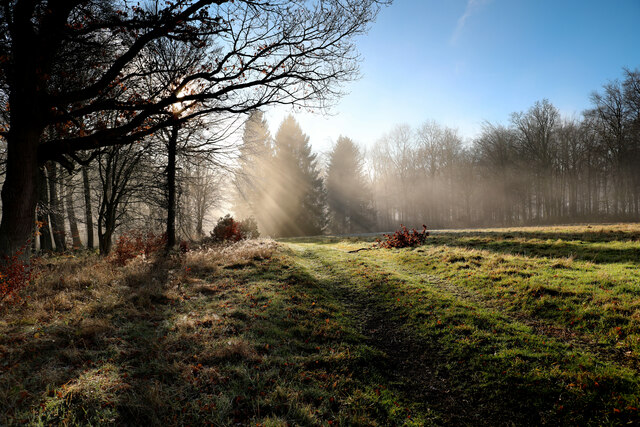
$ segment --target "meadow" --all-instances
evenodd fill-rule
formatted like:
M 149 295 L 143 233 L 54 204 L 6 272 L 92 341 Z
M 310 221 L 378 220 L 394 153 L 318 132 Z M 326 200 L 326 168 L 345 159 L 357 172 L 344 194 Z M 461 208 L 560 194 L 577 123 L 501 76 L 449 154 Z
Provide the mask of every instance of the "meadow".
M 328 237 L 247 241 L 224 247 L 206 248 L 167 258 L 136 258 L 122 267 L 88 252 L 38 259 L 38 277 L 23 293 L 22 303 L 0 309 L 0 425 L 145 425 L 520 425 L 543 424 L 614 425 L 640 422 L 640 223 L 554 227 L 440 231 L 432 233 L 424 246 L 401 249 L 370 249 L 373 237 Z

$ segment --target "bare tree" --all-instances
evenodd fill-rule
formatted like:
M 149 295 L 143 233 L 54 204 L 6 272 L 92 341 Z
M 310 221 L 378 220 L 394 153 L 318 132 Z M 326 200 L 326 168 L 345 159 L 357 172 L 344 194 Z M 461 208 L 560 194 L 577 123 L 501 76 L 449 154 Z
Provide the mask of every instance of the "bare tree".
M 553 169 L 553 163 L 556 152 L 554 133 L 555 127 L 559 119 L 559 112 L 547 99 L 535 103 L 526 113 L 513 113 L 511 119 L 512 123 L 517 133 L 519 150 L 522 156 L 528 160 L 536 184 L 535 199 L 536 218 L 540 219 L 544 216 L 548 217 L 555 214 L 554 205 L 552 198 L 551 185 Z
M 49 196 L 47 183 L 48 181 L 46 174 L 46 169 L 43 167 L 39 169 L 38 190 L 38 196 L 39 196 L 37 208 L 37 214 L 36 218 L 38 222 L 38 228 L 37 232 L 39 237 L 40 249 L 44 251 L 49 251 L 53 250 L 53 242 L 51 236 L 49 213 Z
M 201 115 L 220 112 L 243 113 L 268 104 L 301 104 L 320 108 L 340 93 L 340 84 L 357 76 L 357 57 L 353 43 L 354 37 L 364 32 L 375 17 L 381 2 L 374 0 L 325 1 L 181 0 L 147 8 L 129 6 L 126 1 L 74 0 L 64 2 L 7 0 L 0 9 L 0 57 L 10 59 L 1 63 L 0 78 L 1 99 L 9 103 L 8 128 L 0 134 L 7 140 L 7 163 L 5 183 L 2 190 L 3 214 L 0 226 L 0 253 L 12 253 L 28 239 L 34 222 L 38 168 L 42 162 L 53 160 L 69 167 L 77 152 L 110 146 L 127 145 L 174 123 L 170 108 L 175 103 L 198 101 L 199 107 L 179 120 L 184 122 Z M 154 41 L 169 39 L 188 45 L 208 47 L 207 54 L 197 71 L 186 75 L 172 88 L 164 87 L 157 75 L 163 71 L 154 55 Z M 57 125 L 67 128 L 65 135 L 59 138 L 45 139 L 45 129 Z M 150 81 L 159 86 L 153 97 L 142 90 Z M 114 115 L 116 119 L 106 126 L 104 115 Z
M 629 129 L 628 110 L 622 86 L 618 80 L 604 85 L 602 93 L 598 92 L 592 93 L 591 98 L 594 108 L 587 113 L 593 116 L 593 124 L 598 134 L 608 161 L 610 175 L 613 179 L 612 186 L 614 197 L 612 209 L 617 212 L 625 211 L 628 199 L 628 175 L 630 167 L 629 161 L 633 156 L 632 144 L 630 140 Z
M 98 229 L 98 237 L 100 254 L 104 256 L 110 252 L 113 236 L 117 228 L 121 226 L 126 215 L 128 206 L 137 192 L 142 190 L 140 183 L 135 181 L 136 171 L 140 166 L 141 160 L 145 153 L 145 147 L 138 144 L 131 144 L 124 146 L 112 146 L 99 155 L 97 162 L 100 182 L 99 196 Z
M 72 239 L 72 248 L 75 250 L 82 248 L 82 243 L 78 226 L 78 223 L 75 211 L 75 199 L 74 194 L 76 186 L 74 184 L 74 175 L 68 173 L 61 188 L 62 193 L 61 197 L 65 202 L 66 212 Z
M 83 191 L 85 206 L 85 217 L 86 239 L 87 249 L 94 249 L 94 227 L 92 210 L 91 195 L 89 180 L 88 166 L 82 164 L 81 169 L 83 184 Z
M 222 201 L 222 194 L 226 171 L 220 168 L 210 168 L 204 159 L 190 158 L 188 162 L 184 162 L 181 177 L 183 184 L 183 190 L 179 199 L 178 210 L 179 222 L 182 234 L 188 238 L 193 240 L 201 238 L 205 235 L 204 228 L 208 215 L 213 208 L 220 205 Z
M 480 135 L 475 141 L 474 147 L 476 157 L 486 176 L 486 184 L 489 191 L 485 192 L 485 200 L 488 204 L 487 215 L 492 216 L 497 223 L 510 224 L 515 220 L 513 209 L 517 206 L 517 191 L 514 187 L 517 166 L 516 139 L 515 131 L 502 126 L 485 123 Z M 494 216 L 496 206 L 500 207 L 499 212 Z
M 59 179 L 57 174 L 58 170 L 58 165 L 52 161 L 47 164 L 48 177 L 49 179 L 49 213 L 56 251 L 66 251 L 66 234 L 64 224 L 64 208 L 58 194 Z

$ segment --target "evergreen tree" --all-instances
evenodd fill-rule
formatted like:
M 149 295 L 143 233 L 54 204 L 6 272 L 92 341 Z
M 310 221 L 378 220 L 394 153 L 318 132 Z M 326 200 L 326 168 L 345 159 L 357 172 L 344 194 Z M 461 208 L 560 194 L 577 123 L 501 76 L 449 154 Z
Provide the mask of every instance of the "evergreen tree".
M 273 144 L 267 123 L 262 112 L 257 110 L 251 113 L 245 124 L 240 151 L 239 164 L 235 174 L 234 183 L 236 192 L 234 196 L 234 211 L 237 218 L 242 219 L 252 217 L 257 220 L 261 234 L 270 235 L 274 234 L 273 223 L 270 214 L 273 210 L 274 201 L 271 193 L 272 182 Z
M 362 155 L 358 147 L 351 139 L 341 136 L 334 146 L 329 156 L 329 162 L 326 181 L 328 206 L 330 213 L 330 222 L 329 226 L 332 233 L 340 234 L 349 233 L 358 233 L 372 231 L 375 220 L 375 215 L 372 207 L 371 192 L 367 185 L 363 170 L 363 162 Z
M 275 138 L 275 155 L 273 167 L 273 185 L 272 189 L 273 199 L 276 203 L 272 212 L 274 224 L 275 235 L 282 236 L 318 235 L 323 231 L 325 224 L 325 193 L 323 181 L 317 168 L 316 154 L 312 154 L 308 136 L 303 133 L 299 125 L 292 116 L 288 116 L 281 124 Z

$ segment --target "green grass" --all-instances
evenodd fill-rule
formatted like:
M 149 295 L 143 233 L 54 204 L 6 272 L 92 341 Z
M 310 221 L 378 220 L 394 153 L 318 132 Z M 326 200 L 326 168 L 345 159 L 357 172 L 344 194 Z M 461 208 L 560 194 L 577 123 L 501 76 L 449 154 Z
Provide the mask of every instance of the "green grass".
M 618 225 L 451 231 L 433 234 L 426 245 L 414 249 L 351 251 L 371 245 L 355 238 L 289 239 L 275 247 L 270 242 L 248 243 L 221 250 L 193 252 L 185 259 L 134 261 L 122 268 L 89 256 L 41 260 L 41 274 L 24 305 L 4 309 L 0 322 L 0 424 L 29 424 L 306 425 L 554 424 L 613 425 L 639 421 L 640 299 L 640 225 Z

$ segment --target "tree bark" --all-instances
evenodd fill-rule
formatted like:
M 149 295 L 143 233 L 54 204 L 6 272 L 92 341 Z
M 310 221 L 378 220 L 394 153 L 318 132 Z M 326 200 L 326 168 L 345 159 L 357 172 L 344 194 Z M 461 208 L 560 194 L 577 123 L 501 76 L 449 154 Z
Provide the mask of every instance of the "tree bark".
M 75 214 L 75 210 L 73 205 L 72 188 L 72 178 L 70 174 L 66 180 L 66 188 L 63 188 L 64 196 L 69 224 L 71 232 L 72 238 L 72 245 L 74 250 L 82 248 L 82 244 L 77 223 L 77 219 Z
M 1 192 L 2 202 L 2 219 L 0 225 L 0 255 L 11 255 L 22 250 L 24 258 L 28 258 L 30 251 L 29 241 L 34 237 L 35 212 L 38 199 L 38 179 L 39 169 L 38 148 L 45 125 L 43 117 L 47 110 L 39 93 L 42 89 L 39 85 L 43 78 L 44 69 L 38 67 L 38 62 L 41 58 L 37 49 L 38 44 L 31 23 L 32 14 L 29 14 L 29 2 L 17 2 L 13 9 L 14 24 L 12 28 L 12 64 L 7 75 L 8 79 L 10 113 L 7 143 L 6 176 Z
M 111 252 L 112 242 L 112 236 L 113 232 L 112 227 L 107 226 L 104 231 L 99 224 L 98 228 L 98 232 L 99 250 L 101 256 L 107 256 Z
M 110 253 L 112 246 L 112 239 L 115 228 L 115 207 L 112 205 L 107 206 L 107 204 L 103 201 L 98 217 L 98 238 L 99 252 L 101 256 L 106 256 Z
M 12 104 L 11 126 L 7 140 L 7 157 L 5 181 L 1 192 L 3 213 L 0 225 L 0 254 L 10 255 L 22 250 L 28 257 L 29 248 L 28 244 L 33 235 L 35 220 L 35 210 L 38 198 L 38 176 L 39 172 L 37 150 L 41 129 L 37 124 L 20 122 L 20 115 L 15 111 L 21 108 Z
M 58 183 L 57 170 L 57 165 L 52 162 L 48 162 L 48 168 L 49 172 L 50 214 L 53 236 L 56 248 L 56 251 L 66 251 L 65 231 L 62 212 L 62 207 L 58 196 L 57 187 Z
M 88 171 L 86 166 L 82 166 L 82 171 L 83 185 L 85 204 L 85 223 L 87 236 L 87 240 L 86 245 L 88 249 L 94 248 L 94 227 L 92 213 L 92 208 L 89 181 L 88 175 Z
M 37 217 L 40 227 L 38 231 L 39 235 L 40 249 L 42 251 L 53 251 L 53 246 L 49 222 L 48 212 L 49 206 L 47 183 L 47 179 L 43 168 L 39 169 L 38 184 L 38 196 Z
M 167 214 L 167 238 L 166 249 L 169 250 L 175 246 L 176 242 L 176 231 L 175 227 L 176 215 L 176 190 L 175 186 L 176 170 L 176 156 L 179 125 L 174 124 L 171 129 L 168 146 L 167 182 L 168 201 Z
M 108 200 L 103 200 L 98 216 L 98 240 L 99 252 L 101 256 L 106 256 L 110 253 L 112 245 L 112 238 L 115 227 L 115 206 Z

